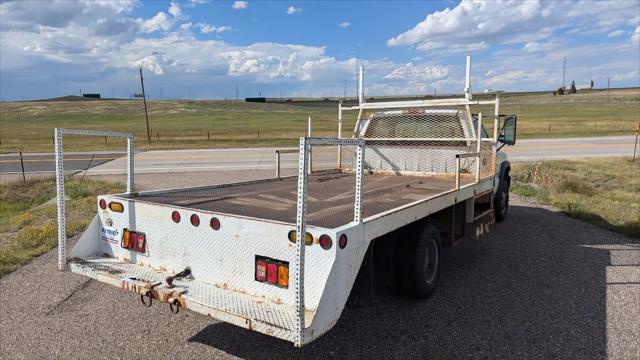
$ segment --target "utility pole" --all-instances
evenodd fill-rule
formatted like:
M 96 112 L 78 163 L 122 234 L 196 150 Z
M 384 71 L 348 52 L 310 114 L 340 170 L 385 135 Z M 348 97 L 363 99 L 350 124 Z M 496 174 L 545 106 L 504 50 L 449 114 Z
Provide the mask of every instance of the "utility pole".
M 355 75 L 356 83 L 356 99 L 359 95 L 359 90 L 358 86 L 359 86 L 358 82 L 359 76 L 359 67 L 360 67 L 359 63 L 359 59 L 360 58 L 356 57 L 356 77 Z
M 148 147 L 150 147 L 150 130 L 149 125 L 147 108 L 145 91 L 144 86 L 142 71 L 142 68 L 139 68 L 140 78 L 142 91 L 144 107 L 145 114 L 146 128 L 147 133 Z
M 343 100 L 346 99 L 347 95 L 347 79 L 345 79 L 344 82 L 344 91 Z
M 563 89 L 565 86 L 565 80 L 566 64 L 566 57 L 564 57 L 563 60 L 563 70 L 562 85 Z

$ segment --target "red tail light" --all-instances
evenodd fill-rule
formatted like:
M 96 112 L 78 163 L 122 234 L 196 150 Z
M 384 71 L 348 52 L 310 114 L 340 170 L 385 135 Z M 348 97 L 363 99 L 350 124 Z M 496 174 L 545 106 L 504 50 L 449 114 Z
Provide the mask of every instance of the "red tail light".
M 103 210 L 105 210 L 107 206 L 106 201 L 104 199 L 100 199 L 99 202 L 99 207 Z
M 199 217 L 195 214 L 192 214 L 190 218 L 190 221 L 192 225 L 196 227 L 199 226 L 200 222 L 200 221 Z
M 137 237 L 137 242 L 135 250 L 140 253 L 144 253 L 145 251 L 146 240 L 144 234 L 139 233 Z
M 321 247 L 326 250 L 330 249 L 332 245 L 332 241 L 331 237 L 325 234 L 324 234 L 320 236 L 318 241 Z
M 213 230 L 219 230 L 221 225 L 219 219 L 214 217 L 210 220 L 210 225 Z
M 126 249 L 135 251 L 141 253 L 146 253 L 146 238 L 145 234 L 138 232 L 124 229 L 122 238 L 121 243 L 121 247 Z
M 288 288 L 289 280 L 289 263 L 287 262 L 260 256 L 256 256 L 255 265 L 255 280 L 260 282 L 267 283 L 284 288 Z
M 346 247 L 348 239 L 346 235 L 347 234 L 342 234 L 339 238 L 339 246 L 342 250 L 343 249 Z
M 266 281 L 267 273 L 267 265 L 265 261 L 257 261 L 256 264 L 256 270 L 255 279 L 258 281 L 262 282 Z
M 276 284 L 278 279 L 278 275 L 277 266 L 275 263 L 268 263 L 267 266 L 267 280 L 269 283 Z
M 181 217 L 178 211 L 173 211 L 171 217 L 174 223 L 179 223 L 181 221 Z

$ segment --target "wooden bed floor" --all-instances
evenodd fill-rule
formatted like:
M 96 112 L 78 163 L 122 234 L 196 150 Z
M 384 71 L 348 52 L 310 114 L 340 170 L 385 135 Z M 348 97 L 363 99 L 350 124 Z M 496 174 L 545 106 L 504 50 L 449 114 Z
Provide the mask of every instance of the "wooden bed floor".
M 243 216 L 280 221 L 295 224 L 297 203 L 297 177 L 274 179 L 259 182 L 219 187 L 209 187 L 188 189 L 150 194 L 134 194 L 125 197 L 135 200 Z M 454 188 L 455 180 L 451 178 L 420 176 L 407 176 L 367 174 L 364 179 L 363 207 L 364 211 L 363 218 L 420 200 L 436 196 Z M 307 224 L 320 227 L 335 228 L 351 222 L 354 216 L 355 174 L 338 173 L 336 174 L 314 174 L 309 176 L 308 183 Z M 471 181 L 461 179 L 461 185 Z

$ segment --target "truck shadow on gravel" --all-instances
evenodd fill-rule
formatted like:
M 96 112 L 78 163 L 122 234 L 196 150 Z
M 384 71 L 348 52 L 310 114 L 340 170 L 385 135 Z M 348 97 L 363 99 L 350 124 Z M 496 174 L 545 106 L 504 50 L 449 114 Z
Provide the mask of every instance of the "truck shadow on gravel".
M 417 301 L 399 294 L 376 293 L 373 306 L 366 308 L 346 308 L 336 326 L 321 338 L 300 349 L 294 348 L 292 344 L 223 323 L 211 324 L 188 340 L 214 347 L 233 355 L 249 359 L 280 358 L 458 358 L 462 357 L 499 358 L 602 358 L 607 356 L 607 267 L 611 266 L 610 249 L 632 242 L 627 238 L 548 210 L 535 207 L 512 206 L 507 220 L 499 224 L 493 234 L 479 242 L 468 241 L 456 248 L 447 250 L 441 282 L 433 297 L 423 301 Z M 637 254 L 640 266 L 640 248 L 631 255 Z

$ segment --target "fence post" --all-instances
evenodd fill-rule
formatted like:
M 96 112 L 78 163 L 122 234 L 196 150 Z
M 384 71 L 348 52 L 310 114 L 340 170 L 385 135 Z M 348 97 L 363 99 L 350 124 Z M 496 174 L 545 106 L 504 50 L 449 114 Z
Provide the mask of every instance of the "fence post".
M 632 162 L 635 162 L 636 156 L 637 147 L 638 143 L 638 138 L 640 134 L 640 124 L 639 122 L 638 127 L 636 130 L 636 135 L 635 139 L 634 150 Z
M 26 183 L 26 180 L 24 166 L 22 150 L 19 151 L 19 152 L 21 167 L 22 175 L 23 179 L 23 183 L 27 184 Z
M 276 178 L 280 179 L 280 153 L 277 149 L 276 152 Z

